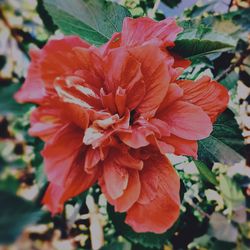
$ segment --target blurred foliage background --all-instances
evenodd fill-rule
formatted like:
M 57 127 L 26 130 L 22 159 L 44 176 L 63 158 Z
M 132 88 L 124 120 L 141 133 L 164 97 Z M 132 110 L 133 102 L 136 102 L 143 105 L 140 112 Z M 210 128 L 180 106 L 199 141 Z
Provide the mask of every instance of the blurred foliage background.
M 48 182 L 43 172 L 43 162 L 39 153 L 43 146 L 41 141 L 28 135 L 29 121 L 29 113 L 34 107 L 28 104 L 21 105 L 14 102 L 13 95 L 24 81 L 29 63 L 28 49 L 35 46 L 41 48 L 50 37 L 62 35 L 63 28 L 56 24 L 46 10 L 42 0 L 0 0 L 0 249 L 22 250 L 39 249 L 47 250 L 96 249 L 100 247 L 104 250 L 182 249 L 237 250 L 250 249 L 250 78 L 250 1 L 236 0 L 205 1 L 157 0 L 117 0 L 116 2 L 126 7 L 133 17 L 146 16 L 161 20 L 168 16 L 176 16 L 180 25 L 184 27 L 184 32 L 177 38 L 175 52 L 192 59 L 192 65 L 184 72 L 183 77 L 190 79 L 197 79 L 205 73 L 220 81 L 230 92 L 231 99 L 229 108 L 215 123 L 213 135 L 199 143 L 199 162 L 188 158 L 169 155 L 182 180 L 182 201 L 181 216 L 172 229 L 161 235 L 149 234 L 136 234 L 123 222 L 124 216 L 114 212 L 96 186 L 67 203 L 63 214 L 52 217 L 40 203 Z

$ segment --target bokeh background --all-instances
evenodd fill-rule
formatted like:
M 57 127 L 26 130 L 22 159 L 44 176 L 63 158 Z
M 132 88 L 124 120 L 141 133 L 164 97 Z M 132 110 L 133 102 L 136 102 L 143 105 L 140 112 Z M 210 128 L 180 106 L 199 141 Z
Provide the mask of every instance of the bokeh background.
M 87 193 L 82 194 L 68 202 L 62 215 L 52 217 L 41 205 L 41 200 L 47 185 L 47 181 L 43 171 L 43 162 L 39 153 L 43 146 L 41 141 L 28 135 L 27 131 L 29 127 L 29 113 L 34 107 L 28 104 L 22 105 L 16 103 L 13 98 L 13 94 L 19 89 L 25 78 L 30 60 L 28 50 L 32 47 L 42 47 L 50 37 L 62 35 L 45 10 L 42 1 L 30 0 L 0 0 L 0 249 L 27 250 L 50 250 L 93 249 L 98 248 L 98 244 L 104 245 L 103 249 L 115 250 L 172 249 L 200 249 L 225 250 L 236 249 L 241 250 L 250 249 L 250 170 L 248 166 L 250 162 L 250 53 L 249 47 L 250 35 L 250 1 L 236 0 L 205 1 L 185 0 L 165 0 L 161 1 L 147 0 L 123 0 L 117 1 L 129 9 L 132 15 L 136 17 L 145 15 L 152 16 L 158 20 L 162 19 L 166 16 L 177 16 L 179 20 L 205 18 L 211 15 L 222 15 L 231 11 L 244 10 L 248 11 L 237 25 L 230 20 L 224 20 L 212 24 L 218 29 L 231 34 L 233 29 L 244 27 L 244 33 L 235 33 L 237 38 L 237 50 L 232 52 L 216 53 L 197 62 L 185 73 L 187 78 L 197 78 L 205 72 L 218 80 L 229 89 L 231 97 L 229 108 L 233 111 L 228 111 L 228 117 L 235 115 L 237 122 L 228 122 L 225 131 L 229 136 L 234 149 L 242 156 L 242 160 L 234 165 L 225 165 L 217 162 L 208 167 L 212 170 L 210 175 L 195 166 L 191 160 L 185 157 L 170 156 L 172 161 L 180 175 L 184 186 L 183 191 L 183 204 L 180 222 L 170 235 L 161 236 L 160 243 L 149 235 L 136 236 L 122 232 L 123 228 L 119 226 L 119 219 L 111 218 L 112 211 L 107 211 L 107 204 L 98 187 L 94 187 Z M 237 127 L 236 135 L 231 133 L 230 127 Z M 154 11 L 156 1 L 158 9 Z

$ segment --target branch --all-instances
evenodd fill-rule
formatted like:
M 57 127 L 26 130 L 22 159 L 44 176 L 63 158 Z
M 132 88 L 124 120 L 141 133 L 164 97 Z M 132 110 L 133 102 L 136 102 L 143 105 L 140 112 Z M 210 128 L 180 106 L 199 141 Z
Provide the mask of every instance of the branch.
M 250 49 L 246 50 L 243 55 L 242 53 L 241 56 L 234 64 L 232 64 L 220 74 L 214 79 L 217 81 L 219 81 L 223 79 L 237 67 L 241 65 L 242 65 L 243 61 L 250 55 Z

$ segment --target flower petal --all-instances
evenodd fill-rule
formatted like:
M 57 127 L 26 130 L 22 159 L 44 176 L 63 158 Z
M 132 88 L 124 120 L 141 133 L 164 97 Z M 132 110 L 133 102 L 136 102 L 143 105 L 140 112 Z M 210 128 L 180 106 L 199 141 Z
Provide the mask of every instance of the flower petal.
M 141 63 L 141 70 L 144 77 L 145 87 L 145 95 L 139 106 L 136 108 L 137 112 L 141 114 L 145 117 L 152 117 L 157 109 L 164 98 L 167 92 L 171 78 L 171 66 L 173 63 L 173 58 L 169 56 L 160 49 L 157 45 L 151 44 L 146 45 L 130 49 L 131 54 Z
M 157 22 L 150 18 L 144 17 L 135 19 L 129 18 L 125 18 L 123 24 L 121 35 L 121 45 L 129 47 L 141 45 L 146 42 L 156 38 L 162 41 L 162 45 L 165 47 L 174 45 L 174 41 L 178 33 L 182 32 L 182 28 L 178 26 L 173 18 L 167 18 L 159 22 Z
M 203 139 L 209 136 L 212 131 L 212 124 L 207 114 L 199 107 L 187 102 L 181 101 L 177 101 L 170 106 L 164 111 L 158 114 L 157 113 L 157 118 L 162 120 L 166 122 L 169 127 L 169 131 L 173 134 L 184 139 L 191 140 L 198 140 Z
M 58 114 L 58 110 L 49 108 L 48 106 L 41 106 L 32 111 L 32 112 L 30 116 L 31 127 L 29 130 L 29 134 L 32 136 L 37 136 L 43 140 L 46 141 L 50 139 L 61 127 L 65 125 L 65 122 L 59 118 Z
M 129 170 L 128 173 L 129 174 L 127 187 L 124 191 L 122 195 L 116 199 L 112 199 L 110 195 L 108 194 L 106 186 L 104 182 L 103 181 L 99 181 L 99 183 L 102 189 L 102 191 L 105 195 L 109 203 L 113 205 L 115 207 L 115 211 L 120 212 L 125 212 L 130 208 L 131 208 L 134 203 L 138 200 L 140 193 L 141 187 L 140 182 L 139 175 L 137 170 Z
M 125 168 L 117 164 L 113 161 L 114 160 L 110 158 L 103 162 L 103 175 L 107 193 L 112 199 L 117 199 L 117 198 L 122 196 L 124 192 L 124 191 L 128 186 L 128 181 L 129 177 L 128 172 Z
M 125 222 L 129 224 L 135 232 L 147 232 L 162 233 L 171 227 L 178 217 L 179 216 L 180 202 L 179 194 L 180 186 L 179 178 L 171 164 L 165 156 L 155 153 L 152 157 L 145 162 L 143 170 L 140 174 L 141 185 L 141 194 L 139 200 L 128 211 Z
M 84 170 L 83 165 L 80 164 L 76 162 L 73 163 L 75 164 L 72 164 L 65 183 L 64 185 L 58 185 L 53 182 L 50 183 L 48 188 L 47 189 L 44 197 L 42 202 L 47 206 L 50 211 L 54 214 L 61 212 L 63 210 L 63 206 L 64 202 L 73 197 L 88 189 L 90 187 L 95 183 L 98 177 L 97 173 L 95 171 L 91 174 L 87 174 Z
M 147 128 L 139 126 L 135 126 L 130 129 L 132 130 L 127 132 L 123 131 L 122 131 L 118 133 L 119 137 L 122 141 L 122 142 L 131 147 L 136 149 L 142 147 L 146 146 L 150 143 L 146 139 L 148 135 L 153 134 L 153 132 Z
M 42 50 L 36 49 L 32 49 L 30 52 L 31 60 L 31 64 L 29 68 L 27 77 L 25 82 L 21 88 L 16 94 L 15 97 L 18 102 L 26 102 L 41 103 L 47 94 L 46 88 L 51 89 L 54 79 L 59 76 L 63 75 L 67 73 L 72 72 L 78 67 L 78 62 L 72 54 L 72 48 L 78 46 L 86 48 L 90 46 L 89 44 L 79 38 L 75 36 L 69 36 L 59 40 L 52 40 L 47 43 Z
M 197 158 L 198 145 L 196 141 L 192 140 L 186 140 L 176 136 L 172 135 L 171 136 L 163 138 L 161 139 L 174 147 L 174 152 L 176 155 L 180 155 L 193 156 L 191 157 Z
M 211 81 L 210 77 L 204 77 L 197 81 L 185 80 L 178 81 L 179 86 L 184 89 L 184 100 L 189 101 L 189 102 L 201 107 L 209 116 L 213 123 L 217 119 L 218 115 L 223 112 L 226 108 L 229 101 L 229 97 L 227 89 L 216 81 Z
M 121 88 L 126 90 L 127 99 L 126 103 L 126 107 L 130 110 L 132 110 L 136 108 L 143 98 L 145 94 L 145 90 L 143 78 L 141 70 L 141 63 L 133 56 L 129 53 L 128 48 L 122 47 L 113 50 L 107 55 L 104 61 L 105 65 L 106 75 L 107 73 L 106 81 L 105 83 L 107 92 L 112 92 L 115 94 L 118 88 Z
M 50 140 L 46 142 L 45 146 L 42 152 L 42 155 L 44 158 L 45 171 L 49 181 L 59 186 L 63 186 L 67 180 L 70 170 L 74 162 L 82 147 L 82 143 L 83 133 L 82 129 L 70 124 L 67 124 L 59 130 Z M 81 168 L 84 169 L 84 163 Z
M 171 83 L 169 86 L 169 88 L 166 95 L 164 99 L 160 105 L 157 111 L 157 113 L 159 113 L 164 110 L 167 109 L 168 106 L 172 104 L 176 101 L 180 99 L 183 95 L 183 89 L 181 87 L 174 83 Z

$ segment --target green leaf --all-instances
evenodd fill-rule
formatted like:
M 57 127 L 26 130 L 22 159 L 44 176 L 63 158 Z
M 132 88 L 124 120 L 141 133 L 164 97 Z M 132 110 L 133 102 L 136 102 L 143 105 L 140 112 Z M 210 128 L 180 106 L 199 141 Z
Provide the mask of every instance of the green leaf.
M 4 178 L 0 179 L 0 190 L 7 191 L 14 194 L 16 193 L 20 183 L 19 183 L 18 179 L 11 175 L 9 175 Z
M 44 187 L 44 186 L 47 182 L 47 178 L 44 172 L 44 168 L 43 164 L 41 164 L 37 166 L 36 169 L 35 176 L 38 187 L 40 188 Z
M 203 18 L 197 18 L 190 20 L 186 20 L 179 23 L 185 30 L 177 36 L 176 45 L 173 49 L 173 51 L 183 56 L 192 59 L 203 56 L 215 53 L 219 53 L 233 50 L 236 46 L 237 43 L 240 38 L 246 40 L 248 34 L 250 30 L 250 9 L 241 10 L 220 15 L 211 15 L 207 17 Z
M 173 49 L 174 52 L 181 55 L 181 56 L 189 58 L 193 60 L 197 59 L 197 57 L 202 57 L 214 53 L 219 53 L 232 50 L 236 45 L 236 41 L 230 37 L 225 34 L 219 33 L 212 31 L 212 26 L 208 24 L 200 22 L 195 22 L 190 20 L 188 21 L 184 21 L 179 24 L 184 28 L 183 32 L 179 34 L 175 42 L 175 46 Z
M 101 248 L 101 250 L 131 250 L 131 244 L 128 242 L 114 242 Z
M 1 87 L 0 90 L 0 114 L 3 115 L 13 114 L 16 115 L 22 115 L 30 109 L 31 105 L 29 104 L 19 104 L 15 101 L 13 97 L 20 87 L 20 85 L 18 84 L 12 84 L 10 85 L 5 87 Z
M 186 10 L 184 14 L 185 14 L 185 16 L 190 18 L 194 18 L 201 15 L 205 12 L 207 12 L 213 10 L 214 6 L 217 2 L 218 1 L 212 1 L 212 2 L 205 4 L 201 6 L 194 5 L 192 8 Z
M 241 38 L 242 39 L 247 41 L 248 37 L 248 34 L 250 30 L 250 8 L 240 10 L 232 12 L 231 12 L 221 15 L 214 16 L 212 19 L 210 17 L 211 24 L 216 31 L 226 33 L 237 40 Z
M 9 193 L 0 190 L 0 244 L 8 244 L 13 242 L 21 233 L 25 226 L 32 224 L 38 221 L 42 213 L 36 209 L 33 204 L 21 198 Z
M 238 208 L 245 203 L 245 197 L 241 189 L 234 180 L 233 180 L 227 176 L 221 175 L 219 179 L 219 186 L 221 193 L 229 208 L 234 209 Z
M 195 164 L 199 172 L 203 178 L 214 185 L 218 185 L 218 182 L 215 175 L 203 162 L 199 161 L 194 161 Z
M 200 57 L 215 53 L 219 53 L 229 51 L 233 49 L 235 47 L 230 44 L 228 44 L 224 42 L 220 42 L 215 40 L 201 39 L 183 39 L 175 41 L 175 46 L 173 50 L 176 53 L 182 56 L 183 57 L 191 59 L 189 60 L 193 60 L 199 57 Z M 225 36 L 225 42 L 227 38 Z
M 215 162 L 220 162 L 228 165 L 232 165 L 241 161 L 245 159 L 239 154 L 243 148 L 244 144 L 242 135 L 236 120 L 235 120 L 233 112 L 227 109 L 217 120 L 214 124 L 212 133 L 209 137 L 198 142 L 199 147 L 198 150 L 198 159 L 210 166 L 212 164 Z
M 57 27 L 53 22 L 53 21 L 51 17 L 46 10 L 44 6 L 43 0 L 38 0 L 37 3 L 37 5 L 36 10 L 43 22 L 43 23 L 47 30 L 53 33 L 56 31 Z
M 224 79 L 220 81 L 221 84 L 225 86 L 228 90 L 232 89 L 236 86 L 237 82 L 239 79 L 239 74 L 234 71 L 233 71 L 227 75 Z
M 51 16 L 54 22 L 65 34 L 70 35 L 77 35 L 86 40 L 90 43 L 96 45 L 100 45 L 108 41 L 111 37 L 113 33 L 121 31 L 123 20 L 126 16 L 130 16 L 129 12 L 123 7 L 113 2 L 109 2 L 102 0 L 75 0 L 71 1 L 53 0 L 44 0 L 45 7 Z
M 162 0 L 163 3 L 169 7 L 172 8 L 176 7 L 180 2 L 181 4 L 181 0 Z
M 109 205 L 108 206 L 108 214 L 114 225 L 117 233 L 120 234 L 127 239 L 135 244 L 138 244 L 150 249 L 153 248 L 161 249 L 166 242 L 174 233 L 178 225 L 179 221 L 176 222 L 172 228 L 171 228 L 166 232 L 162 234 L 146 233 L 138 233 L 134 232 L 132 228 L 124 222 L 126 214 L 124 213 L 116 213 L 114 210 L 113 206 Z

